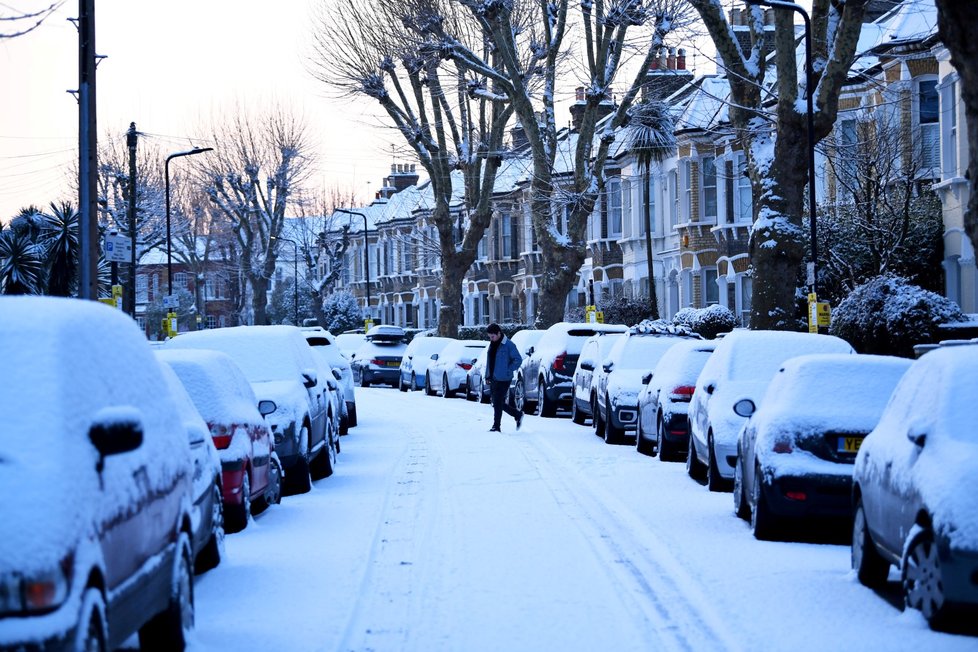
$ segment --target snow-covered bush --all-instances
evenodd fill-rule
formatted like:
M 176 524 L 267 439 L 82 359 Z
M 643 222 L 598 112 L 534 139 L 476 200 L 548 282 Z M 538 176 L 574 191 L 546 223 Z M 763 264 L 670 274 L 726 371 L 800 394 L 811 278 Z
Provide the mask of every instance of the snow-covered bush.
M 623 297 L 616 297 L 602 302 L 598 306 L 599 311 L 603 312 L 604 324 L 622 324 L 631 326 L 649 318 L 651 314 L 651 310 L 648 298 L 634 299 Z M 567 311 L 565 318 L 567 322 L 585 322 L 586 318 L 584 307 L 577 307 Z
M 335 334 L 343 333 L 344 331 L 363 327 L 363 311 L 355 297 L 349 292 L 342 291 L 331 294 L 324 302 L 323 309 L 325 320 L 324 328 Z
M 480 326 L 459 326 L 458 339 L 489 340 L 486 331 L 486 325 Z M 507 338 L 511 338 L 517 331 L 526 329 L 531 327 L 525 324 L 512 322 L 499 323 L 501 331 Z
M 718 334 L 731 331 L 737 324 L 736 316 L 727 308 L 717 304 L 700 309 L 688 307 L 680 310 L 673 316 L 673 324 L 685 327 L 707 339 L 715 339 Z
M 860 353 L 885 354 L 913 357 L 913 345 L 937 341 L 940 324 L 966 321 L 958 305 L 944 297 L 911 284 L 902 278 L 883 274 L 858 287 L 833 311 L 830 333 L 846 340 Z

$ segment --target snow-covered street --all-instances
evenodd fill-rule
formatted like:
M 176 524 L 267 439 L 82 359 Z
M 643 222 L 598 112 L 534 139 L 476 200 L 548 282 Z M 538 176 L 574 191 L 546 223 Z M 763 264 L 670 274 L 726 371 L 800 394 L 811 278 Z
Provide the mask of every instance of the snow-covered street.
M 975 638 L 930 631 L 919 613 L 894 606 L 897 576 L 891 575 L 891 592 L 883 597 L 860 585 L 850 570 L 847 543 L 758 542 L 751 535 L 747 524 L 734 516 L 730 493 L 711 493 L 688 478 L 683 465 L 638 455 L 631 446 L 610 446 L 567 419 L 525 418 L 522 432 L 505 416 L 502 433 L 490 433 L 491 406 L 381 388 L 357 389 L 360 424 L 344 438 L 336 474 L 315 484 L 310 494 L 288 497 L 226 540 L 226 555 L 219 568 L 197 577 L 195 650 L 331 650 L 537 650 L 975 650 Z

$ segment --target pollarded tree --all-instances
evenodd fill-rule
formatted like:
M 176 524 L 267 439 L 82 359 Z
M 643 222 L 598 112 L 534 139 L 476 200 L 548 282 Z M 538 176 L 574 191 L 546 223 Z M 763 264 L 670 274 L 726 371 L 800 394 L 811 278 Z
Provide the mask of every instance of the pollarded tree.
M 969 156 L 968 177 L 970 181 L 970 198 L 964 218 L 965 229 L 975 250 L 978 250 L 978 39 L 974 38 L 978 30 L 978 3 L 959 0 L 936 0 L 939 32 L 942 41 L 951 54 L 951 61 L 961 78 L 961 96 L 964 104 Z
M 344 0 L 324 3 L 316 23 L 315 56 L 310 66 L 315 77 L 350 98 L 367 97 L 378 102 L 389 120 L 405 140 L 428 175 L 434 200 L 431 219 L 438 232 L 442 274 L 439 334 L 455 338 L 462 320 L 462 282 L 477 254 L 477 248 L 492 217 L 491 197 L 501 159 L 504 130 L 513 111 L 495 89 L 494 79 L 503 78 L 491 49 L 474 22 L 450 0 L 407 0 L 395 3 L 366 0 Z M 484 69 L 471 74 L 444 49 L 444 33 L 489 61 Z M 456 172 L 460 173 L 464 187 L 467 222 L 460 242 L 451 211 Z
M 730 86 L 730 121 L 740 134 L 747 157 L 747 168 L 751 181 L 756 213 L 749 246 L 753 273 L 751 328 L 793 330 L 798 325 L 796 294 L 806 253 L 804 224 L 806 189 L 808 179 L 806 81 L 798 76 L 798 43 L 791 10 L 775 9 L 774 56 L 778 75 L 774 84 L 767 84 L 777 101 L 773 116 L 764 109 L 767 44 L 763 24 L 763 8 L 756 6 L 746 9 L 752 46 L 745 53 L 726 18 L 722 4 L 716 0 L 689 0 L 700 14 L 726 70 Z M 836 120 L 839 96 L 853 60 L 867 0 L 813 0 L 811 13 L 814 102 L 814 126 L 816 143 L 829 134 Z
M 668 38 L 686 37 L 695 15 L 686 0 L 615 0 L 579 3 L 580 14 L 572 14 L 570 0 L 458 0 L 477 19 L 503 70 L 488 66 L 477 54 L 443 32 L 443 52 L 470 70 L 493 81 L 496 91 L 510 102 L 528 137 L 532 162 L 531 209 L 533 225 L 543 260 L 537 323 L 547 325 L 563 320 L 567 295 L 575 285 L 586 255 L 586 227 L 605 186 L 605 165 L 620 128 L 627 124 L 650 67 Z M 559 84 L 558 71 L 579 54 L 585 77 L 579 84 L 585 88 L 585 102 L 570 154 L 573 160 L 573 180 L 557 192 L 554 173 L 558 147 L 558 126 L 554 106 Z M 571 23 L 578 22 L 585 38 L 579 53 L 577 44 L 564 41 Z M 555 218 L 566 206 L 568 217 L 567 234 L 558 231 Z M 612 112 L 602 121 L 610 106 Z
M 286 214 L 302 196 L 300 191 L 314 170 L 309 155 L 311 147 L 304 120 L 285 108 L 269 110 L 260 115 L 248 115 L 240 108 L 211 126 L 209 140 L 221 144 L 213 152 L 192 158 L 202 187 L 234 235 L 239 270 L 246 282 L 251 315 L 244 318 L 246 323 L 265 324 L 269 282 L 273 274 L 280 247 L 292 246 L 281 240 Z

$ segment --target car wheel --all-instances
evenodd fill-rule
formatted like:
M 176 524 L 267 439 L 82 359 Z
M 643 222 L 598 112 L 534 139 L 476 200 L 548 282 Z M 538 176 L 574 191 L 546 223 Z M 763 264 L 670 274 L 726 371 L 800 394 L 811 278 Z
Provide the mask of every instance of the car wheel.
M 600 409 L 596 403 L 596 399 L 592 399 L 591 405 L 592 413 L 592 424 L 595 434 L 604 440 L 605 432 L 605 423 L 602 417 Z
M 766 500 L 763 489 L 763 478 L 760 467 L 756 464 L 752 493 L 751 526 L 755 538 L 759 540 L 774 540 L 778 529 L 777 518 L 771 511 Z
M 743 520 L 749 521 L 750 517 L 750 508 L 744 492 L 744 485 L 743 472 L 740 455 L 738 455 L 738 461 L 735 467 L 735 473 L 733 491 L 734 510 L 736 515 Z
M 236 505 L 231 505 L 227 511 L 226 530 L 230 533 L 234 533 L 243 530 L 247 526 L 248 518 L 251 512 L 251 503 L 250 494 L 251 490 L 248 470 L 246 465 L 242 477 L 242 482 L 240 490 L 241 498 L 241 503 Z
M 651 456 L 655 456 L 655 450 L 653 442 L 646 438 L 642 426 L 642 418 L 641 411 L 638 409 L 637 419 L 636 442 L 636 451 L 641 454 Z
M 718 468 L 716 457 L 714 440 L 713 440 L 712 433 L 708 440 L 708 452 L 707 483 L 708 489 L 712 492 L 719 492 L 728 490 L 729 484 L 721 475 Z
M 366 388 L 370 387 L 371 383 L 367 380 L 366 374 L 363 372 L 361 372 L 361 376 L 360 383 L 361 387 Z
M 219 480 L 215 478 L 212 488 L 211 536 L 197 556 L 195 562 L 195 574 L 203 573 L 218 566 L 223 556 L 225 531 L 224 526 L 224 515 L 223 498 Z
M 690 437 L 686 460 L 686 469 L 688 476 L 698 482 L 702 480 L 705 473 L 705 468 L 696 455 L 695 440 Z
M 410 382 L 410 386 L 412 391 L 418 391 L 422 388 L 418 384 L 416 374 L 412 371 Z
M 624 435 L 624 430 L 615 426 L 613 422 L 613 417 L 610 405 L 610 398 L 606 396 L 606 403 L 604 425 L 604 437 L 606 444 L 616 444 L 620 443 Z
M 522 378 L 520 376 L 516 382 L 513 394 L 513 404 L 515 409 L 521 412 L 526 412 L 525 407 L 526 402 L 525 399 L 525 386 Z
M 556 416 L 557 408 L 557 403 L 555 400 L 548 398 L 544 378 L 541 376 L 538 382 L 538 391 L 539 395 L 538 406 L 538 412 L 541 417 L 552 418 Z
M 355 403 L 348 409 L 347 422 L 347 427 L 350 428 L 357 426 L 357 416 L 356 405 Z
M 280 462 L 276 456 L 272 455 L 269 462 L 269 480 L 264 499 L 266 506 L 280 504 L 282 495 L 282 478 L 283 476 Z
M 469 378 L 466 384 L 465 397 L 467 401 L 478 401 L 481 395 L 475 391 L 476 389 L 472 380 Z
M 572 422 L 579 425 L 584 425 L 586 422 L 586 417 L 578 408 L 577 399 L 575 396 L 572 400 L 571 414 Z
M 487 404 L 491 402 L 491 398 L 490 394 L 486 390 L 484 380 L 481 380 L 479 390 L 479 402 L 483 404 Z
M 920 611 L 932 628 L 937 628 L 945 619 L 949 610 L 944 591 L 940 558 L 933 534 L 929 529 L 921 529 L 914 535 L 905 549 L 902 567 L 902 585 L 907 606 Z
M 105 614 L 105 601 L 100 591 L 94 587 L 86 589 L 82 596 L 81 616 L 72 648 L 81 652 L 105 652 L 107 636 L 105 625 L 106 621 Z
M 884 585 L 887 579 L 890 564 L 880 555 L 873 542 L 869 530 L 864 508 L 861 499 L 857 498 L 853 521 L 853 529 L 851 547 L 851 568 L 856 571 L 859 581 L 865 586 L 872 588 L 878 588 Z
M 184 650 L 194 627 L 194 606 L 193 583 L 189 535 L 182 531 L 177 541 L 173 573 L 170 585 L 170 598 L 168 606 L 139 629 L 139 639 L 140 649 Z
M 404 383 L 403 378 L 403 377 L 399 375 L 398 382 L 398 387 L 399 391 L 403 392 L 407 392 L 408 390 L 408 386 Z
M 430 396 L 434 396 L 435 392 L 432 390 L 430 374 L 426 373 L 425 378 L 425 382 L 424 391 L 425 395 Z
M 455 390 L 451 390 L 449 385 L 449 381 L 447 374 L 443 375 L 442 398 L 454 398 L 456 394 Z
M 325 443 L 316 456 L 309 464 L 309 468 L 313 479 L 317 480 L 329 477 L 333 474 L 335 466 L 336 456 L 334 444 L 334 436 L 331 416 L 327 416 L 327 422 L 325 436 Z M 309 431 L 304 428 L 304 433 Z

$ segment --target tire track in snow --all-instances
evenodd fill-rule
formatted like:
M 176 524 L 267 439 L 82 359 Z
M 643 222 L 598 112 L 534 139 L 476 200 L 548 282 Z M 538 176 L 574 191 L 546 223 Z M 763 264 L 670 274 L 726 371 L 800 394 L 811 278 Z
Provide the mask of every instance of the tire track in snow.
M 365 574 L 348 616 L 346 628 L 337 650 L 363 652 L 378 650 L 409 650 L 417 648 L 417 641 L 412 641 L 412 625 L 422 617 L 427 596 L 441 585 L 437 560 L 431 560 L 432 538 L 439 511 L 439 476 L 436 462 L 424 436 L 417 432 L 404 432 L 411 439 L 404 453 L 393 467 L 384 502 L 367 558 Z
M 636 599 L 626 602 L 646 624 L 656 650 L 725 650 L 731 652 L 751 647 L 734 635 L 713 607 L 709 599 L 697 586 L 698 582 L 668 550 L 667 544 L 658 538 L 650 528 L 617 498 L 593 482 L 571 464 L 561 452 L 546 440 L 529 435 L 514 437 L 527 461 L 536 468 L 561 508 L 591 543 L 595 553 L 607 562 L 603 566 L 625 595 L 633 595 Z

